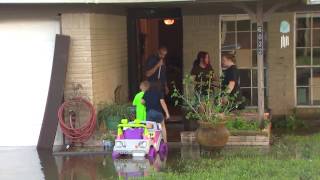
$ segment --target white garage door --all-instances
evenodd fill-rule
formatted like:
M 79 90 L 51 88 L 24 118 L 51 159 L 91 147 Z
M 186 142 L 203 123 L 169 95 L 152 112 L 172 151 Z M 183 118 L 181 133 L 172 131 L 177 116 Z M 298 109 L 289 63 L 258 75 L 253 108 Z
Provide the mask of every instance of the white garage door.
M 49 85 L 51 73 L 55 40 L 55 35 L 59 34 L 60 28 L 58 20 L 38 19 L 24 19 L 11 18 L 0 21 L 0 110 L 0 146 L 31 146 L 36 145 L 38 140 L 44 113 Z

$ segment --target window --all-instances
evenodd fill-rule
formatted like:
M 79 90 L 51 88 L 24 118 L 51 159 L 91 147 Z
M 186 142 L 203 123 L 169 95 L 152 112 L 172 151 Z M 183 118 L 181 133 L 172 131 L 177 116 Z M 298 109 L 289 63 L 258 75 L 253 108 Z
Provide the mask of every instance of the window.
M 300 13 L 296 15 L 296 56 L 295 60 L 296 68 L 296 97 L 297 105 L 308 105 L 306 106 L 320 105 L 320 13 Z
M 221 16 L 221 52 L 228 51 L 237 47 L 236 52 L 236 63 L 239 70 L 240 76 L 240 87 L 241 93 L 246 99 L 246 105 L 254 107 L 258 105 L 258 98 L 257 75 L 257 54 L 256 49 L 257 25 L 251 21 L 247 15 L 230 15 L 226 16 Z M 267 84 L 266 79 L 266 63 L 264 63 L 265 67 L 264 73 L 265 77 L 265 88 Z M 264 40 L 264 47 L 266 48 L 267 45 L 266 34 L 265 32 Z M 265 22 L 264 27 L 266 32 L 267 25 Z M 266 50 L 265 53 L 264 62 L 266 62 Z M 265 102 L 267 102 L 267 98 L 265 97 Z M 267 93 L 265 89 L 265 96 Z

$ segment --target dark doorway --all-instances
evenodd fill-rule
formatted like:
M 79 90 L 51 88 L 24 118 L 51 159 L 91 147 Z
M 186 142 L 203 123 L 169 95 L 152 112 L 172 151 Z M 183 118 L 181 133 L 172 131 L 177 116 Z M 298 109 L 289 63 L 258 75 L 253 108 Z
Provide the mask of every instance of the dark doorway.
M 155 9 L 129 9 L 127 18 L 128 28 L 127 30 L 128 34 L 128 74 L 129 96 L 131 100 L 139 90 L 139 83 L 145 79 L 145 66 L 148 56 L 153 55 L 161 44 L 168 47 L 168 53 L 166 61 L 167 71 L 167 79 L 170 91 L 172 92 L 172 86 L 171 82 L 174 82 L 179 89 L 182 90 L 183 63 L 182 56 L 182 18 L 180 9 L 166 9 L 159 8 Z M 166 122 L 168 141 L 180 141 L 180 132 L 184 130 L 183 116 L 179 108 L 174 106 L 174 102 L 169 94 L 166 98 L 171 117 L 170 120 Z M 176 22 L 171 25 L 164 24 L 164 19 L 172 19 Z
M 140 51 L 138 57 L 140 61 L 139 68 L 140 81 L 145 79 L 145 74 L 146 70 L 145 66 L 147 63 L 148 57 L 156 52 L 159 46 L 166 46 L 168 49 L 168 53 L 166 58 L 167 74 L 167 79 L 170 92 L 172 92 L 173 88 L 172 82 L 176 85 L 176 87 L 182 90 L 182 36 L 181 38 L 182 30 L 182 23 L 180 18 L 176 18 L 174 19 L 139 19 L 138 24 L 138 30 L 139 38 L 138 43 Z M 173 98 L 167 97 L 167 103 L 172 106 L 174 105 Z M 174 24 L 165 24 L 164 20 L 166 20 Z
M 173 88 L 172 82 L 182 91 L 183 62 L 182 57 L 182 21 L 180 9 L 144 9 L 135 10 L 129 10 L 128 19 L 128 51 L 129 91 L 130 99 L 139 91 L 138 87 L 140 82 L 145 79 L 145 67 L 148 57 L 156 52 L 159 46 L 163 45 L 168 48 L 168 54 L 166 58 L 167 74 L 167 79 L 170 92 L 172 92 Z M 181 115 L 179 108 L 174 107 L 174 99 L 173 101 L 169 94 L 166 98 L 169 108 L 169 110 L 172 116 Z M 165 19 L 171 21 L 171 23 L 165 23 Z

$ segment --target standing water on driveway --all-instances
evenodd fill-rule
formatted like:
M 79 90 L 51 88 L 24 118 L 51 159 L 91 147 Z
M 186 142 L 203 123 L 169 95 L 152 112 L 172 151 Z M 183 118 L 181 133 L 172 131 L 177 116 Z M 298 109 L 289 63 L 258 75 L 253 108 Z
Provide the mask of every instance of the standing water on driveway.
M 113 160 L 111 156 L 111 152 L 106 152 L 106 154 L 99 154 L 73 155 L 70 153 L 56 155 L 52 155 L 52 152 L 39 150 L 38 152 L 35 148 L 15 147 L 17 148 L 5 147 L 0 147 L 0 180 L 18 180 L 22 179 L 39 180 L 91 180 L 118 179 L 122 177 L 126 179 L 132 177 L 141 177 L 160 172 L 165 172 L 171 170 L 175 170 L 179 171 L 180 161 L 185 160 L 200 159 L 200 148 L 197 146 L 185 146 L 175 145 L 173 146 L 169 146 L 169 153 L 165 156 L 157 155 L 156 159 L 152 160 L 145 158 L 135 158 L 129 157 Z
M 223 149 L 209 152 L 202 150 L 197 146 L 182 146 L 179 144 L 169 144 L 169 152 L 166 157 L 158 155 L 156 159 L 152 160 L 141 158 L 124 158 L 113 160 L 111 156 L 111 152 L 107 152 L 91 154 L 86 152 L 76 153 L 56 153 L 53 156 L 51 152 L 42 151 L 38 151 L 34 148 L 17 147 L 17 148 L 0 147 L 0 180 L 92 180 L 100 180 L 125 179 L 130 179 L 130 177 L 144 177 L 151 179 L 224 179 L 314 179 L 320 179 L 320 134 L 306 136 L 301 136 L 291 135 L 282 137 L 276 140 L 272 146 L 262 147 L 232 147 L 228 146 Z

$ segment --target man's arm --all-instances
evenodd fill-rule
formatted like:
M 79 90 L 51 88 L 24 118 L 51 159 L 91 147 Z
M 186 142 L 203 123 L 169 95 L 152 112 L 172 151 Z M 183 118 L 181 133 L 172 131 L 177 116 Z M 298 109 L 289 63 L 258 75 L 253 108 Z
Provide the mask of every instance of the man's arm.
M 160 99 L 160 102 L 162 107 L 165 112 L 166 115 L 166 119 L 169 119 L 170 117 L 170 116 L 166 103 L 164 99 Z
M 160 67 L 162 64 L 163 66 L 163 60 L 161 59 L 158 63 L 146 71 L 146 76 L 149 77 L 153 75 Z
M 229 81 L 229 83 L 227 87 L 227 93 L 231 93 L 235 86 L 235 81 Z

